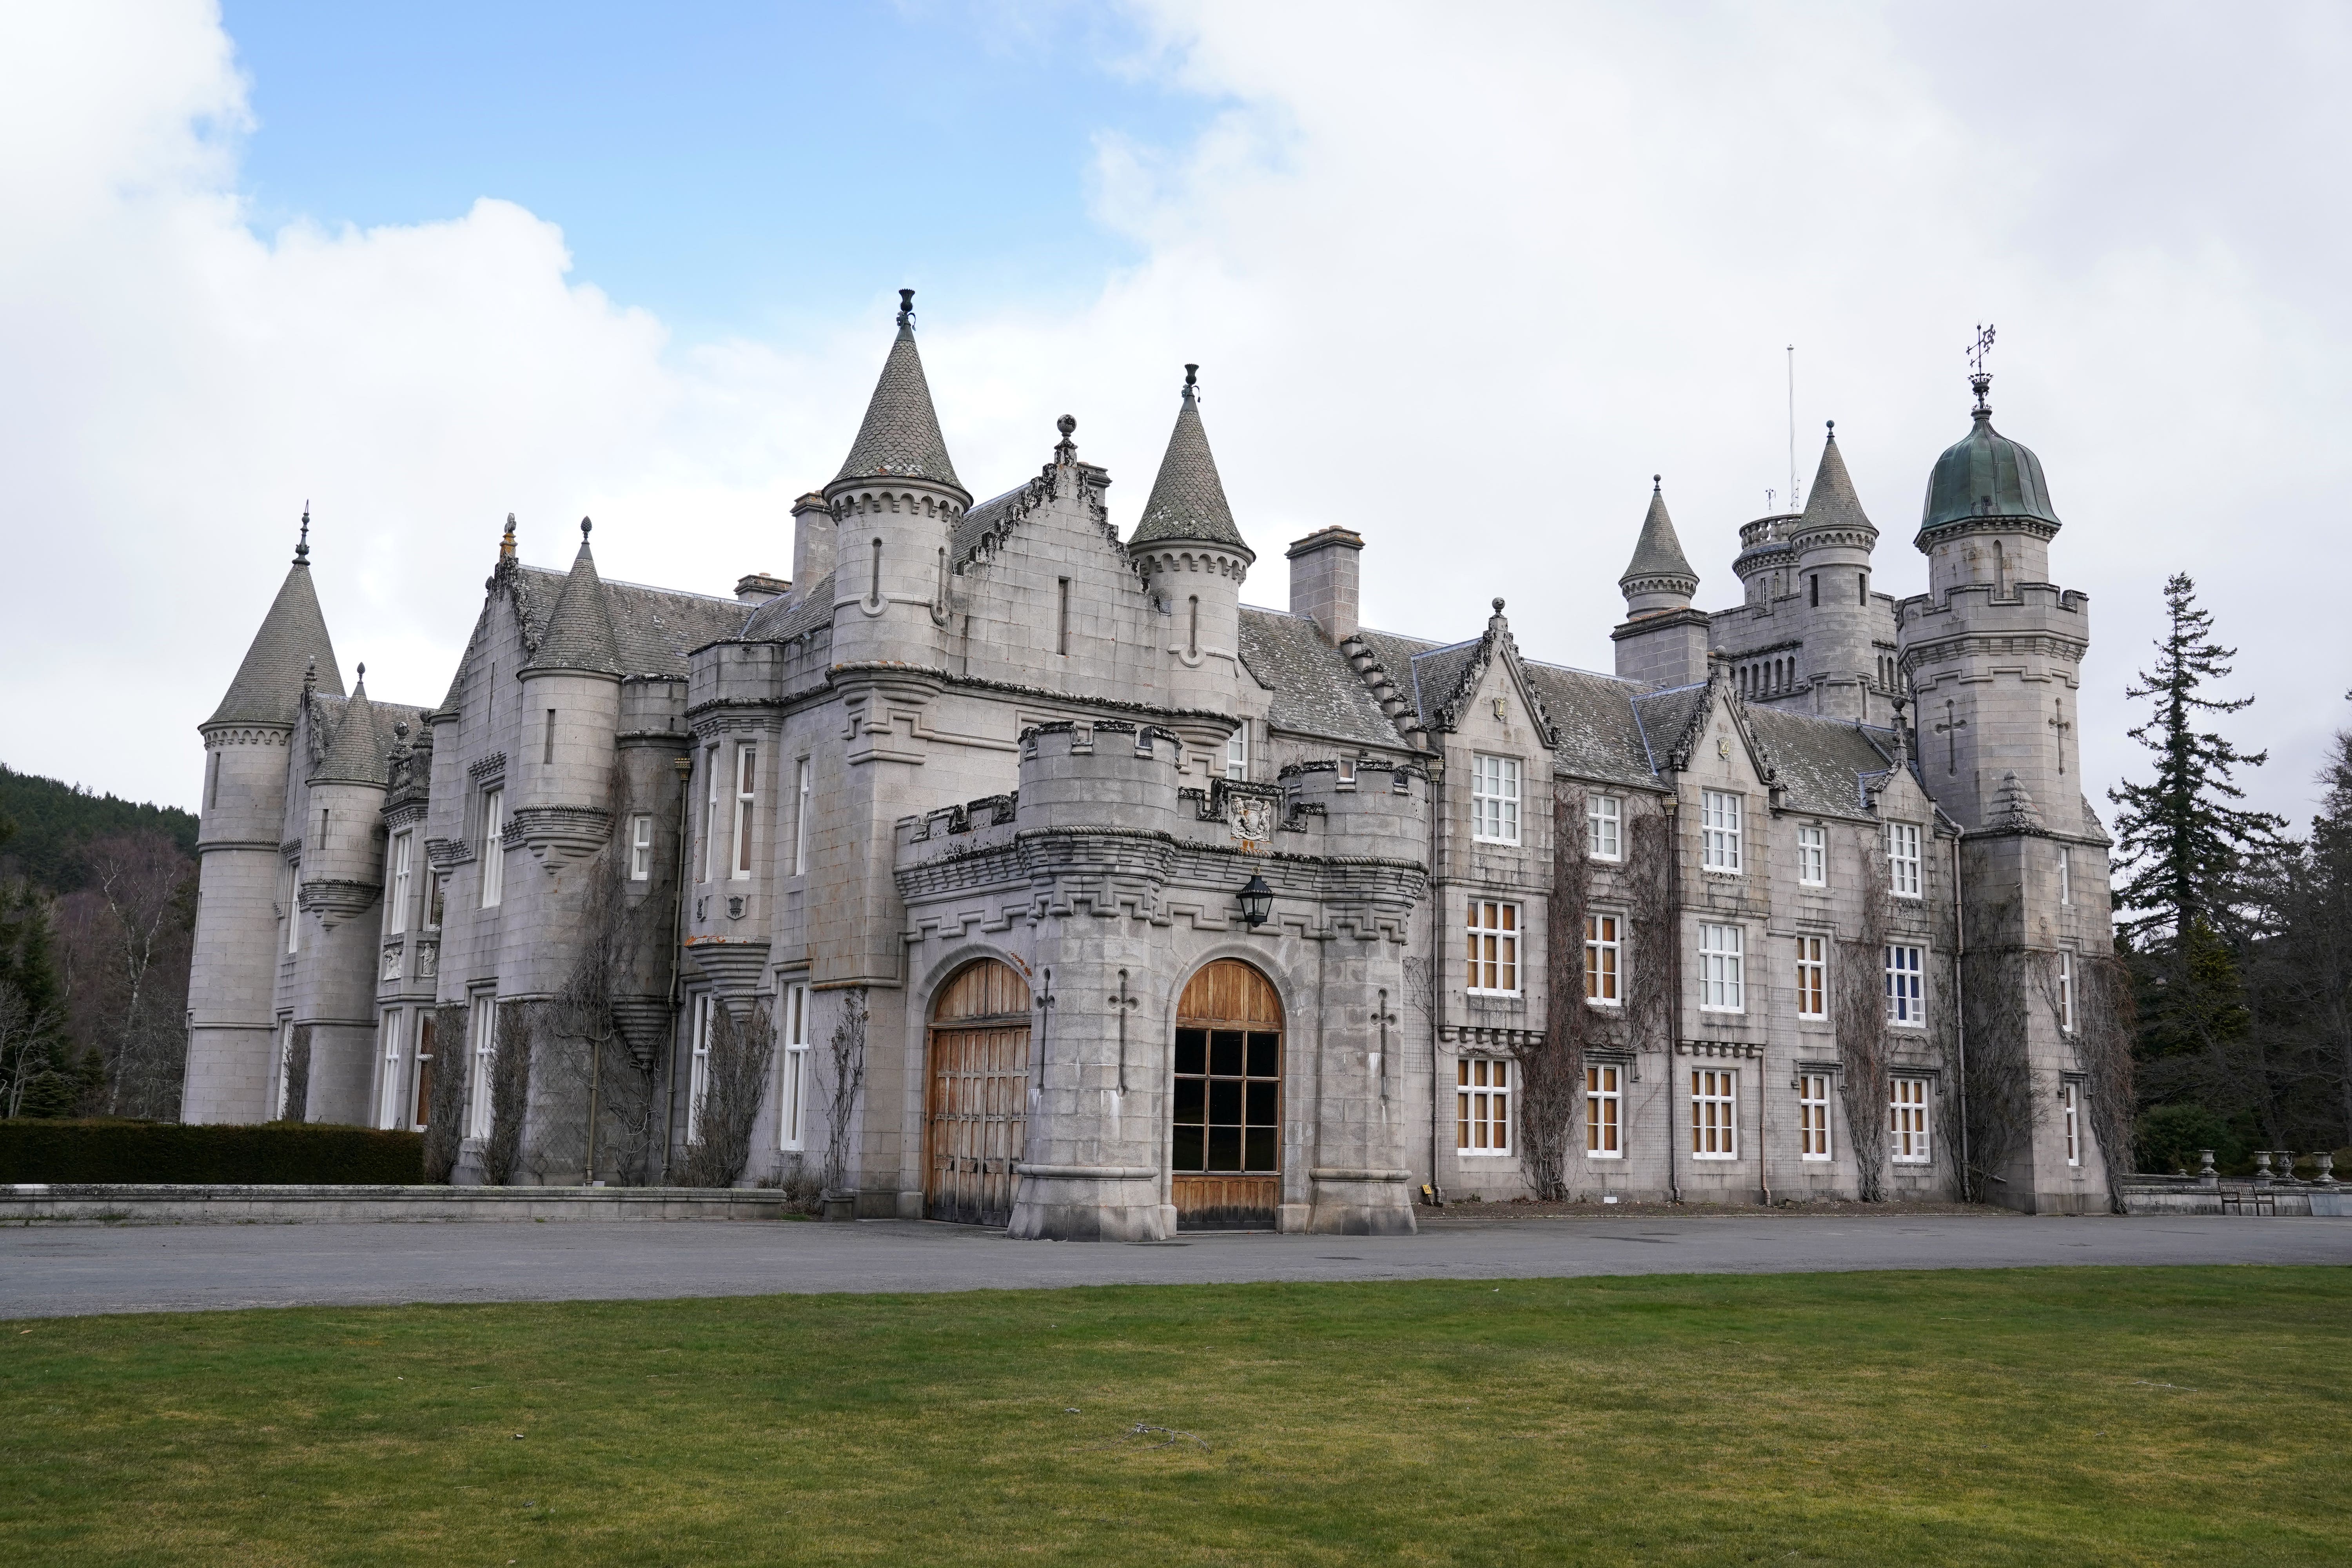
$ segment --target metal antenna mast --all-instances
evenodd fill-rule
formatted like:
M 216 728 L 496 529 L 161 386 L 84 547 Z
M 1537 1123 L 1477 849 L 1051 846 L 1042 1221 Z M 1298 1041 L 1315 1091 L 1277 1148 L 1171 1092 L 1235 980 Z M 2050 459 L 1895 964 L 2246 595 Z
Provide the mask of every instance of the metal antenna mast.
M 1793 366 L 1794 344 L 1789 344 L 1787 350 L 1788 383 L 1788 417 L 1790 479 L 1789 493 L 1790 497 L 1790 510 L 1800 510 L 1794 428 L 1793 385 Z

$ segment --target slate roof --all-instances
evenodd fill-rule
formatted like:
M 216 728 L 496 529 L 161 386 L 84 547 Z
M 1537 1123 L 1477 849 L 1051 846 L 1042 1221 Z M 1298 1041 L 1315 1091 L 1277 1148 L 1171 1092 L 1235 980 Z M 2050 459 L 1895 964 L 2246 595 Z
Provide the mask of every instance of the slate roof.
M 1704 682 L 1635 695 L 1630 699 L 1645 761 L 1654 773 L 1666 768 L 1682 737 L 1687 732 L 1706 698 L 1707 688 Z
M 389 782 L 388 755 L 396 740 L 394 724 L 406 722 L 412 742 L 420 731 L 424 710 L 410 705 L 375 701 L 366 695 L 363 679 L 349 697 L 318 695 L 313 698 L 313 720 L 325 742 L 320 762 L 309 776 L 311 783 L 353 783 L 383 785 Z
M 1633 700 L 1640 688 L 1612 676 L 1528 661 L 1522 666 L 1554 725 L 1558 742 L 1554 756 L 1559 766 L 1577 776 L 1641 786 L 1656 784 L 1634 712 Z
M 1864 510 L 1835 440 L 1832 427 L 1824 446 L 1822 456 L 1801 519 L 1791 532 L 1819 528 L 1851 528 L 1875 529 Z
M 893 476 L 925 479 L 961 488 L 947 452 L 917 347 L 909 310 L 901 309 L 897 333 L 856 437 L 835 481 L 874 476 Z
M 292 725 L 298 714 L 306 669 L 314 658 L 318 666 L 317 691 L 341 698 L 344 688 L 306 560 L 298 558 L 290 568 L 225 696 L 206 724 L 249 723 Z
M 1687 579 L 1695 591 L 1699 579 L 1685 557 L 1659 489 L 1655 488 L 1631 561 L 1619 581 L 1623 584 L 1639 578 L 1666 576 Z
M 1864 783 L 1887 773 L 1893 764 L 1893 731 L 1769 708 L 1750 707 L 1745 712 L 1750 729 L 1769 756 L 1790 809 L 1850 816 L 1867 811 Z
M 684 679 L 688 672 L 688 655 L 693 648 L 738 635 L 744 626 L 749 608 L 732 599 L 615 581 L 598 580 L 621 675 Z M 517 567 L 516 599 L 531 642 L 545 647 L 555 609 L 571 577 L 545 568 Z M 544 658 L 534 658 L 533 665 L 544 665 Z
M 836 573 L 828 573 L 803 594 L 797 593 L 790 599 L 772 599 L 757 607 L 737 635 L 743 641 L 788 641 L 831 624 Z
M 1259 681 L 1274 692 L 1268 722 L 1276 729 L 1356 744 L 1394 747 L 1400 743 L 1399 734 L 1342 652 L 1325 639 L 1311 617 L 1248 605 L 1241 606 L 1240 651 L 1244 664 Z
M 1142 544 L 1169 540 L 1198 541 L 1226 545 L 1255 560 L 1235 526 L 1198 411 L 1191 366 L 1188 374 L 1178 416 L 1154 485 L 1129 542 Z
M 581 546 L 527 668 L 578 670 L 620 675 L 619 651 L 607 596 L 597 574 L 583 522 Z

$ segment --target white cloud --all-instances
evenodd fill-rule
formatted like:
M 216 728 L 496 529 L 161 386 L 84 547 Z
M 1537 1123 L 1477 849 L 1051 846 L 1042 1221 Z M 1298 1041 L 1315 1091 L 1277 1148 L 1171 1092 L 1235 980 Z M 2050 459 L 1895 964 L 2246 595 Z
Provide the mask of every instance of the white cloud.
M 1605 668 L 1621 568 L 1656 470 L 1713 604 L 1730 602 L 1733 533 L 1788 479 L 1781 343 L 1799 343 L 1800 464 L 1809 482 L 1822 417 L 1833 417 L 1881 538 L 1880 584 L 1905 592 L 1922 579 L 1907 541 L 1928 463 L 1967 427 L 1960 349 L 1979 319 L 2000 322 L 1999 420 L 2043 456 L 2062 516 L 2056 574 L 2095 596 L 2084 736 L 2094 781 L 2132 765 L 2119 692 L 2145 652 L 2165 572 L 2192 570 L 2262 700 L 2234 732 L 2278 750 L 2259 793 L 2296 811 L 2352 664 L 2329 605 L 2346 563 L 2329 526 L 2347 500 L 2342 204 L 2344 26 L 2323 12 L 1971 11 L 1960 37 L 1945 14 L 1851 9 L 1221 6 L 1150 11 L 1157 48 L 1112 68 L 1167 75 L 1231 105 L 1192 145 L 1097 147 L 1096 210 L 1147 255 L 1066 313 L 994 310 L 946 274 L 923 280 L 925 354 L 960 469 L 983 495 L 1034 469 L 1066 410 L 1131 521 L 1164 443 L 1182 361 L 1202 362 L 1207 416 L 1234 506 L 1261 556 L 1250 597 L 1281 604 L 1283 543 L 1330 521 L 1366 531 L 1367 618 L 1404 631 L 1467 636 L 1497 592 L 1538 655 Z M 522 514 L 527 555 L 560 563 L 583 510 L 608 574 L 722 591 L 741 571 L 786 565 L 789 501 L 839 461 L 887 340 L 889 276 L 878 275 L 872 313 L 815 344 L 687 344 L 570 273 L 558 222 L 494 200 L 422 226 L 254 235 L 235 190 L 244 91 L 215 22 L 196 7 L 78 8 L 0 20 L 0 485 L 16 571 L 0 638 L 0 747 L 13 763 L 158 798 L 190 800 L 199 763 L 193 738 L 275 586 L 300 500 L 315 502 L 320 584 L 345 666 L 366 659 L 379 693 L 431 701 L 445 685 L 505 512 Z

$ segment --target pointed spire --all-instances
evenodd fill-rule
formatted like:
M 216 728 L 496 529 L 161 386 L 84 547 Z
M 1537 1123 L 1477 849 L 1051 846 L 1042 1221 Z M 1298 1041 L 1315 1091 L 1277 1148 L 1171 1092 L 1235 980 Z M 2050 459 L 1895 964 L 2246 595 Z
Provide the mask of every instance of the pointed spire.
M 224 698 L 206 723 L 293 724 L 304 689 L 306 667 L 320 671 L 314 678 L 329 695 L 342 695 L 342 683 L 309 568 L 305 505 L 305 532 L 293 563 Z
M 897 333 L 855 443 L 835 482 L 876 476 L 923 479 L 961 489 L 942 438 L 914 336 L 911 289 L 902 289 Z
M 1828 431 L 1821 462 L 1801 517 L 1792 533 L 1824 528 L 1856 528 L 1876 531 L 1864 512 L 1837 446 L 1833 420 L 1827 422 Z
M 1671 595 L 1687 601 L 1696 592 L 1699 579 L 1684 552 L 1662 495 L 1662 476 L 1654 474 L 1654 490 L 1632 559 L 1618 582 L 1629 602 L 1637 596 Z M 1662 605 L 1643 607 L 1667 607 Z
M 622 672 L 610 611 L 587 538 L 593 525 L 585 518 L 582 519 L 582 543 L 528 669 L 563 668 L 619 676 Z
M 1197 363 L 1188 363 L 1178 416 L 1154 484 L 1129 544 L 1145 544 L 1168 540 L 1195 541 L 1223 545 L 1255 560 L 1234 523 L 1198 410 Z
M 372 703 L 365 691 L 363 664 L 358 667 L 358 681 L 343 708 L 339 723 L 310 781 L 383 784 L 388 781 L 387 749 L 378 731 Z

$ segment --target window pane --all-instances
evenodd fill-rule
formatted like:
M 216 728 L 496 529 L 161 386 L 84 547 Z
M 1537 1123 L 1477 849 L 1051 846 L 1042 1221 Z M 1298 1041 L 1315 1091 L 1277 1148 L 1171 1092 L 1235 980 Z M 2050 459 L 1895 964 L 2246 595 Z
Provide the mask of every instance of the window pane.
M 1171 1148 L 1171 1166 L 1177 1171 L 1198 1171 L 1203 1168 L 1204 1146 L 1203 1128 L 1196 1124 L 1180 1124 L 1174 1127 Z
M 1176 1059 L 1175 1071 L 1179 1074 L 1203 1074 L 1206 1070 L 1206 1031 L 1179 1028 L 1176 1037 Z
M 1273 1081 L 1254 1081 L 1246 1084 L 1246 1121 L 1253 1126 L 1272 1126 L 1277 1120 L 1278 1086 Z
M 1173 1121 L 1180 1124 L 1200 1124 L 1205 1120 L 1206 1089 L 1204 1081 L 1197 1078 L 1179 1078 L 1174 1084 L 1174 1103 Z
M 1240 1077 L 1243 1071 L 1244 1035 L 1240 1031 L 1217 1030 L 1212 1032 L 1210 1045 L 1211 1074 L 1221 1077 Z
M 1279 1036 L 1269 1033 L 1253 1033 L 1248 1037 L 1247 1052 L 1247 1075 L 1255 1078 L 1276 1078 L 1279 1072 Z
M 1243 1169 L 1242 1130 L 1238 1127 L 1213 1127 L 1209 1131 L 1207 1163 L 1205 1168 L 1212 1171 L 1238 1172 Z
M 1271 1172 L 1277 1169 L 1277 1131 L 1270 1127 L 1251 1127 L 1245 1133 L 1245 1169 L 1255 1172 Z
M 1243 1086 L 1239 1080 L 1213 1079 L 1208 1080 L 1210 1120 L 1213 1124 L 1237 1125 L 1243 1121 Z

